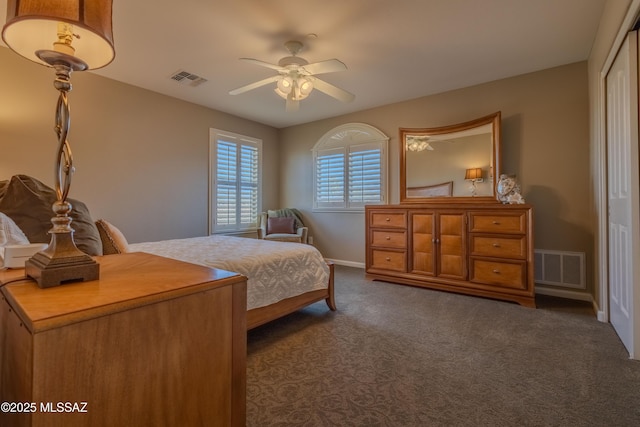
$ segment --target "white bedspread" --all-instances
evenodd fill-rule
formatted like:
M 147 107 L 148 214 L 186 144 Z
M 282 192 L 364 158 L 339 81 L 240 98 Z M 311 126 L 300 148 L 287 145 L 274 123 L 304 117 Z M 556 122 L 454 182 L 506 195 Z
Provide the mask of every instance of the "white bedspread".
M 141 243 L 129 244 L 129 251 L 134 252 L 144 252 L 206 266 L 239 273 L 247 276 L 247 309 L 262 307 L 313 290 L 328 288 L 329 269 L 319 251 L 311 245 L 268 241 L 255 239 L 216 235 L 211 236 Z

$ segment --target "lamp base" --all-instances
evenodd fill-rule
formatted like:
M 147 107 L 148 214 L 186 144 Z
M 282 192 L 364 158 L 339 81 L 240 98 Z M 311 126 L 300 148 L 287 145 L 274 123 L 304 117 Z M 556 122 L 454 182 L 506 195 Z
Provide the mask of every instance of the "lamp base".
M 25 274 L 34 279 L 40 288 L 45 288 L 57 286 L 73 282 L 97 280 L 99 276 L 99 265 L 93 258 L 77 249 L 70 232 L 52 232 L 52 239 L 49 247 L 42 251 L 37 253 L 31 258 L 25 261 Z

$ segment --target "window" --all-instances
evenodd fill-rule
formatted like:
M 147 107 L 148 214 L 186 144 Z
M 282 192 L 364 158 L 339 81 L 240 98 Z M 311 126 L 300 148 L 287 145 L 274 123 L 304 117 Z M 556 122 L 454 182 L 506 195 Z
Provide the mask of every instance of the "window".
M 313 148 L 314 166 L 314 210 L 362 211 L 365 204 L 377 204 L 386 203 L 387 193 L 387 152 L 388 138 L 378 130 L 368 125 L 357 123 L 351 123 L 335 128 L 323 136 Z
M 231 232 L 251 230 L 256 228 L 258 215 L 261 210 L 261 171 L 262 141 L 257 139 L 215 129 L 210 129 L 210 230 L 215 233 L 224 232 Z

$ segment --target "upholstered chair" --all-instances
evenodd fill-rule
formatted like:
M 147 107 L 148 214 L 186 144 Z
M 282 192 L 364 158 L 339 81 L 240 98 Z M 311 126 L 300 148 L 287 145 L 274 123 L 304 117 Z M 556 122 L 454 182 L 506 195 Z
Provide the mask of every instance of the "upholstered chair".
M 304 226 L 299 219 L 292 217 L 285 217 L 269 216 L 267 212 L 262 212 L 258 218 L 258 223 L 257 234 L 259 239 L 288 242 L 307 243 L 308 227 Z

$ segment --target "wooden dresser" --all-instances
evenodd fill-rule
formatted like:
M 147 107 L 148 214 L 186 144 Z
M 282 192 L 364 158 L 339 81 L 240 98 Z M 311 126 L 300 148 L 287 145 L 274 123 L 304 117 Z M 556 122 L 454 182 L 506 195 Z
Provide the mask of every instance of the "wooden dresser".
M 532 207 L 528 205 L 476 204 L 421 203 L 413 204 L 366 206 L 366 272 L 368 278 L 441 290 L 512 301 L 528 307 L 535 307 L 534 288 Z
M 246 358 L 246 277 L 236 274 L 142 253 L 97 257 L 101 267 L 100 280 L 41 289 L 32 281 L 7 284 L 2 290 L 0 305 L 0 402 L 9 402 L 14 406 L 3 405 L 0 421 L 1 426 L 200 426 L 204 425 L 245 426 Z M 0 271 L 0 281 L 4 282 L 24 274 L 24 270 Z

